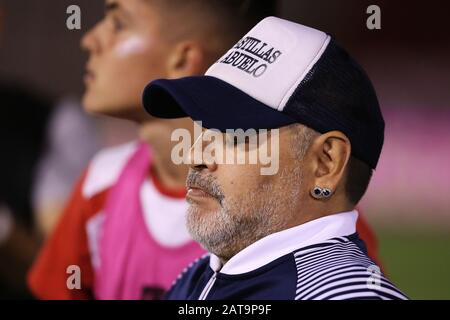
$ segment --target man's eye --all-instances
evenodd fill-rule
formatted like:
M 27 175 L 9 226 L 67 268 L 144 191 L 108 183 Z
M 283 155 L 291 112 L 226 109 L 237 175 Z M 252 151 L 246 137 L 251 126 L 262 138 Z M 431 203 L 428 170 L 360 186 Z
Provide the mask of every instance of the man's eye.
M 112 17 L 112 21 L 113 31 L 115 32 L 119 32 L 123 30 L 125 26 L 124 25 L 122 21 L 118 18 L 116 17 Z
M 237 146 L 243 144 L 248 144 L 249 142 L 249 138 L 247 137 L 238 136 L 234 135 L 229 135 L 231 136 L 226 136 L 226 141 L 228 145 L 233 146 Z
M 230 135 L 225 135 L 225 140 L 227 145 L 230 146 L 236 146 L 238 144 L 238 140 L 236 136 Z

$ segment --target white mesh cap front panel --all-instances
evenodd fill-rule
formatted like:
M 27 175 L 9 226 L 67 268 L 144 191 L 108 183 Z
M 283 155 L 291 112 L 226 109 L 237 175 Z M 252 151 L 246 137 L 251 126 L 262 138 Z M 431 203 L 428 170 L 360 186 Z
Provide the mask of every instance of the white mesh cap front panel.
M 322 55 L 329 43 L 330 37 L 324 32 L 275 17 L 268 17 L 260 22 L 220 59 L 209 68 L 205 75 L 216 77 L 236 87 L 250 96 L 272 108 L 282 111 L 287 101 L 298 85 Z

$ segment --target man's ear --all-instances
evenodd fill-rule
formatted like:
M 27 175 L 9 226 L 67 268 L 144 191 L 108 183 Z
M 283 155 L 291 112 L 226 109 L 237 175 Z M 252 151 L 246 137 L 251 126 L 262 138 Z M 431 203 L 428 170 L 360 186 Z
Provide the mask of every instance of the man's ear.
M 195 75 L 200 75 L 204 73 L 206 66 L 205 52 L 201 44 L 195 41 L 186 41 L 178 43 L 174 46 L 169 55 L 167 62 L 167 73 L 169 78 L 178 78 Z
M 334 193 L 345 178 L 346 169 L 351 153 L 351 144 L 348 138 L 341 131 L 332 131 L 321 135 L 315 139 L 311 146 L 311 153 L 313 169 L 313 180 L 314 184 L 311 189 L 317 186 L 324 188 L 330 188 Z

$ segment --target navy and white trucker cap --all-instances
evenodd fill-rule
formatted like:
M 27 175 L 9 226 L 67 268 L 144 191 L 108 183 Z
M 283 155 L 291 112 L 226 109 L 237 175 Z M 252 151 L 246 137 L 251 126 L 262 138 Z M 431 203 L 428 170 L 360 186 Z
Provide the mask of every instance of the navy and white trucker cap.
M 375 169 L 380 155 L 384 138 L 384 121 L 373 86 L 363 69 L 339 46 L 331 36 L 321 31 L 289 21 L 274 17 L 268 17 L 260 22 L 222 57 L 211 66 L 204 75 L 171 80 L 162 79 L 153 81 L 145 88 L 143 96 L 144 107 L 153 116 L 163 118 L 176 118 L 189 116 L 195 121 L 202 121 L 202 126 L 211 129 L 217 129 L 224 132 L 228 129 L 270 129 L 282 127 L 294 123 L 301 123 L 321 133 L 337 130 L 342 132 L 350 139 L 353 155 Z

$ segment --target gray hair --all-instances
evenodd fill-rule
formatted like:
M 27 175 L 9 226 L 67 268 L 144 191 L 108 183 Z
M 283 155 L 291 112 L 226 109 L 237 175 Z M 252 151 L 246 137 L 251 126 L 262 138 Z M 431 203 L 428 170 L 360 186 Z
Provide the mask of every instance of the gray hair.
M 318 132 L 302 124 L 296 123 L 288 127 L 292 133 L 292 139 L 291 141 L 292 145 L 292 149 L 296 158 L 302 160 L 306 154 L 313 141 L 316 137 L 320 135 Z

